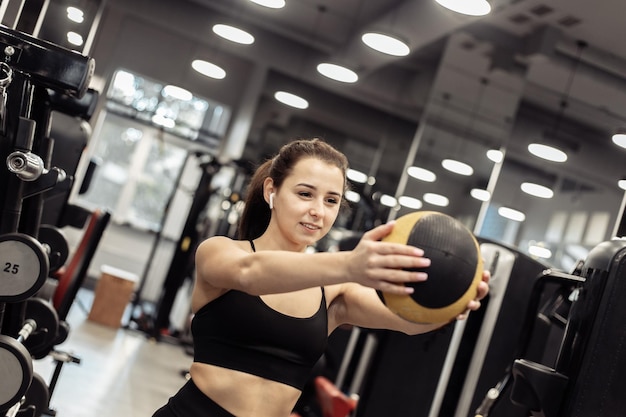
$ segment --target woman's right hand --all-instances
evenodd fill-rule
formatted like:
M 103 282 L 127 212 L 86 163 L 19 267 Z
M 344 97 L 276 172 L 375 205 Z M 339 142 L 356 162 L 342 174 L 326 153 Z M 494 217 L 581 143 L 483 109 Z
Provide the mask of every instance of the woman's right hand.
M 351 281 L 388 293 L 401 295 L 413 293 L 413 288 L 404 284 L 423 281 L 427 279 L 427 274 L 423 272 L 410 271 L 412 269 L 428 267 L 431 259 L 423 258 L 424 250 L 405 244 L 380 241 L 386 236 L 390 234 L 396 222 L 392 221 L 370 230 L 364 234 L 358 244 L 349 254 L 349 260 L 348 267 Z

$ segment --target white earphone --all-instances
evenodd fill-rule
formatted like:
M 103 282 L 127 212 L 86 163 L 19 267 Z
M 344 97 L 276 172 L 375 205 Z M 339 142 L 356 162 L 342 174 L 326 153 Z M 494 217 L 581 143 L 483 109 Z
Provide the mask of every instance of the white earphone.
M 269 198 L 269 207 L 271 211 L 273 208 L 274 197 L 274 193 L 272 193 L 274 192 L 270 193 Z

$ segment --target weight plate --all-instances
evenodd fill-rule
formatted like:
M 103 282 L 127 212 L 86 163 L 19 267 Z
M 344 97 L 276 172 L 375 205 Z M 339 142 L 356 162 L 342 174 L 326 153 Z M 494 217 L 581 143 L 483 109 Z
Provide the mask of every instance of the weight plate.
M 37 237 L 40 243 L 45 246 L 47 245 L 50 249 L 50 253 L 48 254 L 49 262 L 49 273 L 53 273 L 57 271 L 66 263 L 70 251 L 68 242 L 61 230 L 54 226 L 45 224 L 40 226 Z
M 24 346 L 15 339 L 5 335 L 0 335 L 0 375 L 2 375 L 2 382 L 0 385 L 0 411 L 3 412 L 9 409 L 18 402 L 27 391 L 32 379 L 33 374 L 32 361 L 30 354 Z
M 31 236 L 19 233 L 12 233 L 0 235 L 0 302 L 12 302 L 23 301 L 36 293 L 44 283 L 48 275 L 49 263 L 47 255 L 42 245 Z
M 33 406 L 35 411 L 33 417 L 40 417 L 48 408 L 50 396 L 49 388 L 43 378 L 38 374 L 34 372 L 32 381 L 25 395 L 25 399 L 20 409 L 26 409 L 30 406 Z
M 41 359 L 47 356 L 55 344 L 58 336 L 59 320 L 58 315 L 51 303 L 43 299 L 35 297 L 32 297 L 26 300 L 26 304 L 24 317 L 35 321 L 37 325 L 35 330 L 23 343 L 34 359 Z

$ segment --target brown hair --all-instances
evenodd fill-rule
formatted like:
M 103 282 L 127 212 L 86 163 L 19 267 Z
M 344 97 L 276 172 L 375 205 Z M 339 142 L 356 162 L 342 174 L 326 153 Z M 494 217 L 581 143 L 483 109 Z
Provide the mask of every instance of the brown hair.
M 269 224 L 271 213 L 268 205 L 263 196 L 263 185 L 266 178 L 272 178 L 275 186 L 280 187 L 285 179 L 290 175 L 295 164 L 303 158 L 312 157 L 338 167 L 344 175 L 344 193 L 347 187 L 346 174 L 348 167 L 348 161 L 345 155 L 323 140 L 318 138 L 311 139 L 299 139 L 288 143 L 281 147 L 277 155 L 261 164 L 254 173 L 248 186 L 244 209 L 239 222 L 238 233 L 238 239 L 255 239 L 263 233 Z M 342 204 L 346 201 L 342 199 Z

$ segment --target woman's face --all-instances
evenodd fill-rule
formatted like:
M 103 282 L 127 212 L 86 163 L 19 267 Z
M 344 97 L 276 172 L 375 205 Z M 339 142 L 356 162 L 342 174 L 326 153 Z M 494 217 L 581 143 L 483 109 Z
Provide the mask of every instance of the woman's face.
M 286 177 L 279 189 L 275 189 L 274 204 L 272 219 L 288 242 L 296 248 L 301 249 L 305 246 L 313 244 L 326 235 L 334 223 L 338 215 L 344 187 L 344 175 L 340 168 L 316 158 L 304 158 L 297 162 L 290 175 Z

